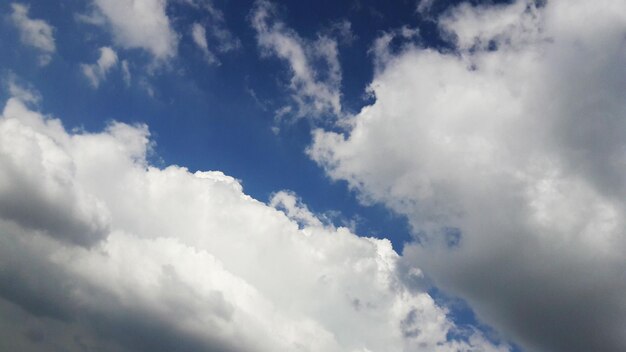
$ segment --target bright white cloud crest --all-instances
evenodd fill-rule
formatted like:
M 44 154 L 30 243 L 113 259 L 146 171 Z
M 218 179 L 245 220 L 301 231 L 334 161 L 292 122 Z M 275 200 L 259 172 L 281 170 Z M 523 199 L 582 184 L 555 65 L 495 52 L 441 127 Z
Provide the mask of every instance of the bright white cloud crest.
M 178 37 L 172 28 L 166 12 L 167 0 L 94 0 L 95 5 L 105 18 L 111 29 L 115 43 L 124 48 L 139 48 L 148 51 L 157 59 L 162 60 L 170 58 L 176 55 L 178 43 Z
M 427 293 L 408 288 L 400 278 L 399 259 L 389 241 L 358 237 L 346 229 L 324 226 L 289 192 L 279 192 L 273 200 L 303 223 L 302 228 L 283 213 L 245 195 L 239 182 L 219 172 L 190 172 L 176 165 L 161 169 L 149 165 L 145 158 L 151 147 L 147 127 L 112 123 L 102 133 L 68 133 L 59 122 L 31 110 L 18 98 L 9 99 L 0 119 L 0 269 L 0 308 L 3 316 L 21 317 L 3 329 L 12 339 L 0 339 L 0 350 L 37 350 L 37 336 L 75 350 L 100 347 L 112 351 L 209 350 L 232 351 L 457 351 L 501 351 L 475 332 L 463 332 L 469 342 L 446 340 L 449 332 L 460 333 Z
M 324 167 L 332 178 L 347 180 L 366 202 L 381 202 L 408 218 L 420 243 L 406 247 L 405 254 L 444 288 L 467 299 L 483 319 L 507 332 L 531 351 L 625 350 L 626 302 L 625 210 L 626 188 L 626 69 L 626 4 L 622 1 L 549 1 L 538 9 L 532 1 L 518 1 L 511 5 L 475 7 L 465 4 L 450 10 L 438 20 L 441 27 L 456 44 L 456 52 L 445 53 L 414 47 L 384 59 L 384 66 L 370 85 L 377 101 L 353 117 L 348 135 L 317 130 L 309 154 Z

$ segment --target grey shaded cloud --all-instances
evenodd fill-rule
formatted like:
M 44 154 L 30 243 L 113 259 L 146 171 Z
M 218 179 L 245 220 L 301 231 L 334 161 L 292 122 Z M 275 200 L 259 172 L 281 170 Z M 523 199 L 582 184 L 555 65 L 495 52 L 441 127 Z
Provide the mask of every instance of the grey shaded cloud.
M 3 112 L 3 116 L 10 121 L 2 125 L 0 132 L 3 136 L 0 145 L 0 216 L 28 228 L 44 232 L 58 239 L 84 246 L 89 246 L 100 240 L 108 230 L 108 212 L 105 207 L 76 184 L 72 161 L 61 146 L 52 150 L 48 148 L 64 142 L 37 134 L 36 129 L 57 129 L 62 127 L 54 122 L 47 125 L 43 121 L 33 125 L 29 128 L 23 129 L 14 122 L 16 116 L 25 115 L 29 118 L 37 117 L 29 114 L 28 108 L 19 99 L 10 99 Z
M 491 343 L 479 331 L 448 339 L 448 334 L 454 327 L 445 308 L 438 305 L 426 291 L 405 285 L 398 272 L 401 259 L 388 240 L 359 237 L 346 228 L 325 224 L 292 194 L 281 190 L 268 206 L 246 195 L 238 181 L 217 171 L 191 173 L 183 167 L 171 166 L 162 169 L 150 165 L 146 159 L 151 143 L 147 126 L 112 123 L 101 133 L 67 132 L 59 120 L 43 115 L 16 96 L 9 99 L 0 118 L 0 155 L 6 162 L 0 163 L 0 278 L 0 349 L 27 351 L 278 351 L 426 351 L 447 352 L 479 349 L 486 352 L 507 351 L 509 346 Z M 402 334 L 402 323 L 413 310 L 409 328 L 421 330 L 421 334 Z M 21 98 L 35 96 L 15 89 Z
M 420 268 L 438 287 L 467 300 L 480 318 L 531 351 L 625 351 L 626 302 L 625 211 L 626 129 L 626 72 L 623 68 L 626 61 L 626 4 L 620 1 L 550 1 L 545 4 L 519 0 L 507 5 L 460 5 L 448 10 L 437 20 L 443 34 L 455 47 L 455 52 L 443 52 L 412 45 L 395 54 L 383 49 L 374 52 L 378 70 L 370 87 L 376 101 L 351 118 L 345 133 L 317 130 L 308 154 L 325 168 L 330 177 L 347 181 L 365 203 L 380 202 L 409 219 L 416 242 L 405 246 L 403 261 Z

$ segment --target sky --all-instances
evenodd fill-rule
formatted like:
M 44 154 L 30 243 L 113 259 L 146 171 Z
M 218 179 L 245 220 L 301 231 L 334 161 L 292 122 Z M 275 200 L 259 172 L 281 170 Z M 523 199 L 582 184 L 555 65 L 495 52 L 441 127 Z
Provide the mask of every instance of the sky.
M 622 0 L 475 0 L 347 1 L 115 0 L 0 1 L 0 249 L 0 351 L 184 351 L 499 352 L 626 351 L 626 12 Z

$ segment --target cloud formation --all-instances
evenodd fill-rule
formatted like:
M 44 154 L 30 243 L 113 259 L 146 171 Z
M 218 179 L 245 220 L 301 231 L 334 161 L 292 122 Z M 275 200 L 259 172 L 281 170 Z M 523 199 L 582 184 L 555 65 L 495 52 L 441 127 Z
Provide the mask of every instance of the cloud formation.
M 100 349 L 111 351 L 387 351 L 507 351 L 506 346 L 494 346 L 478 332 L 456 327 L 429 294 L 406 284 L 407 277 L 420 281 L 419 270 L 414 268 L 410 275 L 399 269 L 400 258 L 388 240 L 358 237 L 347 229 L 323 224 L 289 192 L 278 192 L 271 203 L 286 210 L 286 214 L 244 194 L 240 182 L 218 171 L 192 173 L 180 166 L 153 167 L 145 159 L 151 147 L 147 126 L 112 123 L 101 133 L 67 132 L 58 120 L 39 114 L 18 97 L 9 98 L 0 118 L 0 328 L 0 349 L 25 351 L 54 350 L 58 345 L 69 351 Z
M 192 36 L 195 43 L 204 51 L 205 44 L 201 42 L 207 42 L 206 48 L 208 49 L 209 46 L 206 38 L 207 34 L 210 35 L 215 44 L 214 50 L 220 53 L 225 53 L 237 50 L 241 48 L 241 42 L 227 27 L 223 12 L 214 5 L 213 1 L 207 0 L 181 0 L 188 5 L 202 11 L 205 15 L 206 19 L 203 24 L 195 23 L 192 26 Z M 201 38 L 198 34 L 203 33 Z
M 473 6 L 463 3 L 440 16 L 439 25 L 445 36 L 455 45 L 455 51 L 443 52 L 415 46 L 381 59 L 382 67 L 369 87 L 377 100 L 352 118 L 346 134 L 317 130 L 309 153 L 333 179 L 346 180 L 366 203 L 380 202 L 409 219 L 418 242 L 405 247 L 406 259 L 420 267 L 443 288 L 466 299 L 482 319 L 505 332 L 531 351 L 626 351 L 626 278 L 625 231 L 626 167 L 626 70 L 626 4 L 622 1 L 550 1 L 537 7 L 535 2 L 519 0 L 509 5 Z
M 130 49 L 138 48 L 146 50 L 159 60 L 165 60 L 175 56 L 177 51 L 178 37 L 171 25 L 166 10 L 167 0 L 93 0 L 102 17 L 106 19 L 105 23 L 111 30 L 115 44 L 123 48 Z
M 255 4 L 250 16 L 252 27 L 257 31 L 257 42 L 263 55 L 276 57 L 284 61 L 289 65 L 291 76 L 290 84 L 291 96 L 297 107 L 296 116 L 301 117 L 305 116 L 314 117 L 337 115 L 342 115 L 340 84 L 342 76 L 338 56 L 337 41 L 325 35 L 319 35 L 316 41 L 308 41 L 300 37 L 296 32 L 289 28 L 278 18 L 275 6 L 268 1 L 258 0 Z
M 33 19 L 29 17 L 29 6 L 17 3 L 11 3 L 12 12 L 11 19 L 13 23 L 18 29 L 20 34 L 20 38 L 23 43 L 34 48 L 40 52 L 39 61 L 42 66 L 47 65 L 51 60 L 56 48 L 54 36 L 54 28 L 49 24 L 43 20 L 39 19 Z
M 118 64 L 118 57 L 115 51 L 109 47 L 103 47 L 99 49 L 100 56 L 95 64 L 81 64 L 81 70 L 90 83 L 94 88 L 98 88 L 100 82 L 106 79 L 107 74 L 110 70 L 112 68 Z M 126 80 L 128 69 L 127 63 L 122 65 L 125 79 Z M 127 80 L 130 81 L 130 76 Z
M 209 50 L 208 43 L 206 37 L 206 30 L 201 24 L 196 22 L 192 25 L 191 30 L 192 38 L 194 42 L 203 53 L 206 60 L 210 64 L 218 63 L 218 61 L 214 54 Z

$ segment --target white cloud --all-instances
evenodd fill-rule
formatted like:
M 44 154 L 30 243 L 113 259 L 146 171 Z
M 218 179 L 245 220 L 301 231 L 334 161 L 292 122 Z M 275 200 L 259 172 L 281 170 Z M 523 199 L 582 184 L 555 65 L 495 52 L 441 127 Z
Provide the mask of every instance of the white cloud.
M 382 32 L 374 41 L 369 50 L 369 54 L 373 55 L 374 63 L 374 67 L 376 72 L 384 69 L 387 63 L 393 60 L 393 57 L 398 54 L 391 49 L 391 41 L 400 39 L 403 41 L 403 45 L 395 51 L 402 51 L 413 47 L 415 41 L 420 38 L 419 29 L 406 26 Z
M 303 205 L 294 193 L 287 191 L 280 191 L 271 196 L 269 205 L 274 208 L 282 210 L 291 219 L 306 227 L 322 227 L 323 225 L 318 216 L 312 213 L 304 203 Z
M 205 58 L 209 64 L 213 64 L 218 63 L 218 61 L 214 54 L 209 50 L 208 43 L 206 37 L 206 30 L 202 25 L 198 23 L 193 23 L 191 30 L 192 38 L 194 42 L 203 53 Z
M 428 294 L 406 283 L 399 258 L 387 240 L 358 237 L 345 228 L 324 227 L 291 193 L 279 192 L 271 203 L 284 208 L 289 216 L 244 194 L 240 182 L 219 172 L 191 172 L 180 166 L 157 168 L 145 161 L 150 145 L 147 127 L 113 123 L 100 133 L 68 133 L 59 121 L 28 109 L 17 97 L 9 99 L 0 119 L 0 308 L 1 350 L 33 351 L 63 346 L 65 350 L 105 349 L 109 351 L 391 351 L 504 351 L 489 344 L 478 332 L 464 331 L 465 339 L 447 341 L 447 334 L 460 332 Z
M 129 64 L 127 60 L 122 60 L 121 65 L 122 73 L 122 77 L 126 85 L 126 86 L 130 86 L 132 78 L 131 72 L 130 71 Z
M 37 91 L 20 80 L 19 77 L 12 72 L 10 72 L 5 76 L 6 88 L 10 96 L 14 97 L 27 104 L 35 104 L 39 103 L 41 99 L 41 95 Z
M 435 2 L 435 0 L 419 0 L 417 3 L 417 9 L 416 7 L 417 12 L 424 14 L 429 12 L 433 6 Z
M 112 32 L 115 43 L 124 48 L 139 48 L 150 52 L 156 59 L 165 60 L 176 55 L 178 40 L 178 36 L 172 28 L 166 12 L 167 0 L 94 0 L 95 4 L 100 12 L 107 20 Z
M 25 5 L 17 3 L 12 3 L 11 6 L 13 11 L 11 15 L 11 19 L 13 23 L 19 30 L 22 43 L 31 46 L 40 51 L 40 55 L 39 59 L 41 65 L 47 65 L 52 58 L 52 55 L 56 49 L 55 41 L 53 36 L 54 28 L 42 19 L 33 19 L 29 17 L 29 7 Z
M 106 24 L 107 19 L 104 16 L 104 15 L 96 10 L 93 10 L 89 13 L 78 13 L 74 14 L 74 19 L 79 22 L 92 25 L 101 26 L 107 25 Z
M 100 56 L 96 63 L 92 64 L 81 64 L 81 70 L 90 82 L 93 87 L 97 88 L 101 82 L 106 79 L 107 74 L 110 70 L 112 68 L 118 64 L 118 57 L 115 51 L 109 47 L 103 47 L 99 49 L 100 53 Z M 124 77 L 126 81 L 128 70 L 127 64 L 123 65 L 124 71 Z M 127 62 L 124 60 L 123 64 Z M 128 81 L 131 80 L 129 76 Z
M 227 27 L 223 12 L 214 6 L 213 1 L 207 0 L 182 0 L 182 1 L 198 10 L 202 10 L 208 17 L 206 26 L 209 30 L 208 33 L 216 43 L 215 48 L 214 49 L 221 53 L 225 53 L 236 50 L 241 49 L 241 42 Z M 206 41 L 207 30 L 203 26 L 205 40 Z M 195 37 L 196 34 L 192 33 L 194 40 L 199 45 Z M 193 30 L 195 30 L 195 23 Z
M 11 220 L 25 228 L 44 232 L 57 239 L 86 246 L 102 239 L 108 229 L 108 214 L 102 203 L 87 193 L 74 179 L 74 166 L 70 156 L 55 145 L 69 142 L 58 120 L 42 120 L 41 116 L 31 111 L 18 98 L 12 98 L 7 103 L 2 114 L 4 118 L 0 128 L 0 159 L 3 165 L 0 172 L 0 217 Z M 19 120 L 27 122 L 30 126 L 27 130 Z
M 532 1 L 518 1 L 509 6 L 480 6 L 461 5 L 445 13 L 438 23 L 456 42 L 457 51 L 446 53 L 416 46 L 385 58 L 370 87 L 377 100 L 353 118 L 347 135 L 317 130 L 309 153 L 335 179 L 347 180 L 366 202 L 381 202 L 401 214 L 406 215 L 420 241 L 405 248 L 405 254 L 444 288 L 467 299 L 480 317 L 515 338 L 531 351 L 558 351 L 625 350 L 626 302 L 625 208 L 626 136 L 626 70 L 626 3 L 617 0 L 583 1 L 549 1 L 537 9 Z
M 340 86 L 342 76 L 338 58 L 337 41 L 326 36 L 319 36 L 316 41 L 306 41 L 277 18 L 276 10 L 272 4 L 266 1 L 257 1 L 256 5 L 251 14 L 251 23 L 257 34 L 257 41 L 265 56 L 273 55 L 285 61 L 289 64 L 291 75 L 290 87 L 293 99 L 298 108 L 297 116 L 301 117 L 305 116 L 318 117 L 324 115 L 333 115 L 337 116 L 342 114 Z
M 524 1 L 518 1 L 510 5 L 473 7 L 469 4 L 465 3 L 448 11 L 440 20 L 439 25 L 443 30 L 455 43 L 459 50 L 481 49 L 482 50 L 489 49 L 490 43 L 505 45 L 511 49 L 518 48 L 523 49 L 533 41 L 538 40 L 541 35 L 541 19 L 537 12 L 537 8 Z

